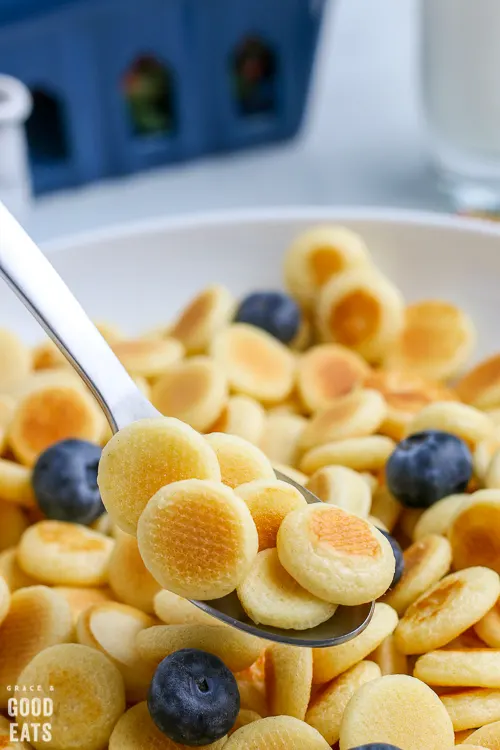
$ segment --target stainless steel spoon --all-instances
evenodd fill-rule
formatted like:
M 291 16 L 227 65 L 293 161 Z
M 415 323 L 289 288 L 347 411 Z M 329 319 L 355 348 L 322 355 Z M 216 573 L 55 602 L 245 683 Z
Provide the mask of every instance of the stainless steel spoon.
M 0 202 L 0 274 L 52 339 L 86 383 L 101 406 L 114 433 L 130 423 L 143 418 L 162 417 L 139 390 L 75 298 L 44 255 L 5 207 Z M 368 625 L 373 613 L 373 603 L 352 607 L 340 606 L 328 621 L 316 627 L 304 631 L 288 630 L 254 624 L 245 613 L 235 593 L 221 599 L 203 602 L 193 601 L 195 605 L 212 616 L 232 626 L 265 639 L 298 646 L 323 647 L 340 644 L 356 636 Z M 313 494 L 279 472 L 275 472 L 278 478 L 295 486 L 309 503 L 320 502 Z

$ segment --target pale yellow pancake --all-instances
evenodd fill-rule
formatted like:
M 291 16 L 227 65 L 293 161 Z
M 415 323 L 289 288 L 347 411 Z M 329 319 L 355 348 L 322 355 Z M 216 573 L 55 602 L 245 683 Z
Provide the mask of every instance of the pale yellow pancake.
M 255 480 L 272 480 L 276 478 L 272 465 L 262 450 L 240 437 L 214 432 L 205 436 L 207 443 L 215 452 L 220 468 L 222 482 L 231 488 L 235 488 L 242 484 Z
M 448 534 L 452 549 L 454 568 L 461 569 L 478 565 L 488 567 L 500 574 L 500 490 L 482 490 L 473 494 L 471 498 L 456 514 L 449 529 Z
M 451 650 L 451 649 L 432 651 L 420 657 L 415 664 L 414 676 L 431 685 L 458 687 L 479 687 L 500 689 L 500 650 L 474 648 L 470 649 Z
M 441 700 L 451 719 L 455 730 L 472 729 L 500 720 L 500 690 L 481 688 L 473 688 L 465 689 L 459 688 L 454 692 L 441 696 Z
M 117 537 L 108 565 L 108 575 L 109 585 L 117 600 L 150 614 L 154 612 L 154 598 L 160 590 L 160 586 L 147 569 L 140 554 L 136 538 L 123 533 Z
M 369 375 L 371 371 L 364 359 L 359 355 L 345 347 L 338 344 L 320 344 L 311 348 L 299 358 L 297 368 L 297 389 L 304 407 L 309 412 L 314 412 L 327 406 L 338 398 L 349 394 L 362 387 L 363 382 Z
M 114 342 L 111 347 L 118 358 L 132 376 L 143 376 L 147 378 L 155 378 L 161 375 L 166 368 L 182 359 L 184 354 L 184 348 L 180 342 L 173 338 L 165 338 L 161 339 L 125 339 Z
M 305 723 L 291 716 L 268 717 L 251 723 L 239 729 L 232 735 L 224 746 L 224 750 L 329 750 L 329 746 L 319 732 Z
M 247 440 L 255 445 L 259 445 L 263 437 L 266 426 L 266 412 L 264 408 L 256 399 L 240 394 L 229 397 L 220 415 L 206 432 L 220 432 L 238 436 Z
M 312 650 L 308 648 L 290 646 L 276 643 L 267 648 L 265 662 L 265 675 L 267 695 L 271 715 L 278 716 L 285 715 L 304 720 L 310 699 L 312 682 L 313 662 Z
M 231 322 L 235 309 L 235 300 L 231 292 L 222 285 L 214 284 L 199 293 L 181 312 L 169 330 L 169 335 L 178 340 L 183 344 L 188 354 L 196 354 L 206 352 L 212 340 L 218 331 Z
M 299 463 L 298 468 L 306 474 L 312 474 L 320 469 L 334 464 L 348 467 L 360 472 L 373 472 L 382 469 L 395 447 L 395 442 L 390 438 L 379 435 L 372 435 L 363 437 L 352 438 L 336 441 L 319 446 L 306 452 Z
M 369 515 L 371 506 L 371 491 L 365 479 L 358 473 L 351 469 L 341 466 L 329 466 L 315 472 L 307 482 L 306 487 L 322 501 L 328 503 L 365 518 Z
M 259 446 L 273 464 L 278 463 L 296 465 L 301 454 L 300 440 L 308 423 L 302 415 L 287 413 L 271 413 L 267 416 Z

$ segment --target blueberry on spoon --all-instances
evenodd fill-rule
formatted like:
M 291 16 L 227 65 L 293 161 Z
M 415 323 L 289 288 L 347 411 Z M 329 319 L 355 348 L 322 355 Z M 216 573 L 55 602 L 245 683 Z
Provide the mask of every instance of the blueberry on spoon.
M 105 509 L 103 505 L 97 483 L 98 466 L 102 451 L 100 447 L 90 442 L 74 439 L 68 439 L 53 444 L 40 455 L 33 470 L 32 483 L 36 499 L 41 510 L 49 519 L 83 524 L 88 525 L 104 513 Z
M 182 649 L 167 656 L 159 665 L 152 680 L 147 700 L 149 712 L 158 729 L 175 742 L 190 746 L 208 745 L 225 736 L 234 725 L 240 708 L 240 697 L 236 681 L 232 673 L 217 656 L 197 649 Z
M 446 496 L 464 492 L 472 475 L 473 466 L 471 453 L 466 443 L 456 435 L 438 430 L 427 430 L 409 436 L 399 443 L 389 458 L 386 465 L 386 480 L 389 491 L 407 508 L 427 508 Z

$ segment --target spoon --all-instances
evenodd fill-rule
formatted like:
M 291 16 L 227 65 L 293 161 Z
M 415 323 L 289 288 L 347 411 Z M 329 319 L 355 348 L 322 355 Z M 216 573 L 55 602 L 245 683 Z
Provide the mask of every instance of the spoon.
M 0 274 L 44 329 L 82 378 L 98 401 L 114 433 L 129 424 L 140 419 L 162 416 L 142 394 L 68 288 L 40 250 L 6 208 L 0 202 Z M 218 600 L 191 602 L 202 610 L 224 623 L 265 639 L 295 646 L 322 647 L 338 645 L 353 638 L 365 629 L 372 617 L 374 604 L 370 603 L 352 607 L 340 606 L 329 620 L 315 627 L 302 631 L 276 628 L 253 623 L 245 613 L 235 592 Z M 276 477 L 294 486 L 309 503 L 321 502 L 316 496 L 277 470 Z

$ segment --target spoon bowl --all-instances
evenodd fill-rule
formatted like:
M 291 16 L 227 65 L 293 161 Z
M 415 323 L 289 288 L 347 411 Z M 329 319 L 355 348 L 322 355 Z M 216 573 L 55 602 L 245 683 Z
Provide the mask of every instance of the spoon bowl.
M 114 433 L 132 422 L 142 419 L 163 417 L 140 391 L 78 302 L 44 255 L 6 208 L 0 202 L 0 274 L 44 329 L 85 382 L 99 403 Z M 323 647 L 338 645 L 356 636 L 366 628 L 373 614 L 374 603 L 350 607 L 340 606 L 329 620 L 316 627 L 301 631 L 275 628 L 253 623 L 245 613 L 235 592 L 227 596 L 217 600 L 191 602 L 215 618 L 229 625 L 267 640 L 298 646 Z M 309 503 L 321 502 L 316 496 L 284 474 L 275 471 L 277 478 L 294 486 Z

